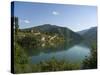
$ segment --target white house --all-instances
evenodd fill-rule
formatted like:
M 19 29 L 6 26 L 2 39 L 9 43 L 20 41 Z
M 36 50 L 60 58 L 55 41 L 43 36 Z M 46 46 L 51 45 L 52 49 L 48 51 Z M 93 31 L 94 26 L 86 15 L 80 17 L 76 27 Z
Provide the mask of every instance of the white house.
M 41 41 L 45 41 L 45 37 L 43 37 L 42 36 Z
M 57 35 L 54 35 L 54 36 L 50 38 L 50 41 L 57 37 Z

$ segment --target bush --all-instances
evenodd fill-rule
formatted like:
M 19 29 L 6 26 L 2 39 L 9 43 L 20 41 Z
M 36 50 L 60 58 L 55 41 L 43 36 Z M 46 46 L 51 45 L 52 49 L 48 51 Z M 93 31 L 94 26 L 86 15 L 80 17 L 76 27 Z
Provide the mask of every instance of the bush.
M 91 56 L 85 59 L 85 61 L 83 63 L 83 67 L 81 68 L 86 69 L 93 69 L 97 68 L 97 48 L 96 43 L 93 43 L 92 45 Z
M 28 57 L 25 52 L 22 48 L 23 47 L 21 47 L 16 43 L 15 43 L 14 56 L 14 73 L 19 73 L 30 72 L 31 70 L 31 66 L 30 68 Z
M 33 48 L 37 46 L 38 42 L 38 40 L 33 36 L 32 36 L 28 35 L 30 36 L 26 36 L 17 40 L 18 43 L 23 47 L 29 48 Z
M 33 64 L 32 67 L 32 72 L 44 72 L 53 71 L 57 71 L 70 70 L 79 70 L 80 69 L 80 65 L 76 63 L 77 64 L 68 63 L 70 62 L 65 61 L 61 60 L 63 61 L 58 61 L 55 59 L 50 59 L 52 60 L 40 62 L 39 64 Z

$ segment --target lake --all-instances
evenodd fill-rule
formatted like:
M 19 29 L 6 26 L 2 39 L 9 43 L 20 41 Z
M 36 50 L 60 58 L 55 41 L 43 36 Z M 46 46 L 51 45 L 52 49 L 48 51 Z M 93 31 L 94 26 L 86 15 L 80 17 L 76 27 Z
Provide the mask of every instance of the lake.
M 54 58 L 60 61 L 61 60 L 65 60 L 71 63 L 81 63 L 86 57 L 90 56 L 91 52 L 90 50 L 92 49 L 86 44 L 84 43 L 78 43 L 80 44 L 76 44 L 72 46 L 71 46 L 68 48 L 69 47 L 65 48 L 60 48 L 60 50 L 53 50 L 49 49 L 51 50 L 48 49 L 48 50 L 44 48 L 44 51 L 42 48 L 41 51 L 38 51 L 37 54 L 33 54 L 30 58 L 31 59 L 33 64 L 38 63 L 41 61 L 47 61 L 53 58 Z M 46 51 L 48 52 L 45 52 Z

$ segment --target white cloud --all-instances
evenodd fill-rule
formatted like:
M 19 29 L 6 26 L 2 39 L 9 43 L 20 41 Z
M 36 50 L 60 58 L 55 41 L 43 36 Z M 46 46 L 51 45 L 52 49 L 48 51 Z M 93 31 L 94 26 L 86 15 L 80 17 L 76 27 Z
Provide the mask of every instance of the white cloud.
M 55 15 L 59 15 L 59 12 L 55 11 L 53 11 L 52 14 Z
M 31 22 L 28 20 L 24 20 L 24 22 L 28 24 L 29 23 Z

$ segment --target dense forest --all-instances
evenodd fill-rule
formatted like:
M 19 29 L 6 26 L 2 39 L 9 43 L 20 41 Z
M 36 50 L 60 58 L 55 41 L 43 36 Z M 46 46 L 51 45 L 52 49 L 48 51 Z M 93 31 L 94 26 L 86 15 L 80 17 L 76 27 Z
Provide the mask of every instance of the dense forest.
M 32 48 L 34 49 L 33 52 L 35 52 L 35 49 L 40 48 L 41 49 L 45 47 L 46 48 L 52 48 L 50 47 L 55 48 L 61 46 L 63 46 L 66 42 L 66 45 L 73 44 L 72 42 L 77 43 L 80 41 L 82 41 L 86 39 L 87 41 L 87 39 L 77 33 L 73 32 L 74 31 L 67 29 L 69 28 L 60 27 L 53 25 L 53 26 L 49 24 L 47 24 L 31 28 L 23 29 L 19 29 L 18 18 L 19 17 L 12 17 L 13 20 L 12 21 L 16 23 L 13 23 L 14 27 L 13 29 L 14 33 L 14 44 L 13 42 L 14 46 L 14 73 L 21 73 L 34 72 L 38 72 L 55 71 L 68 70 L 72 70 L 89 69 L 93 69 L 97 68 L 97 39 L 93 39 L 93 40 L 90 45 L 91 47 L 91 56 L 89 57 L 85 57 L 87 58 L 83 61 L 83 65 L 81 67 L 79 63 L 69 63 L 69 62 L 64 60 L 60 61 L 57 60 L 53 57 L 51 60 L 47 61 L 41 61 L 41 62 L 36 64 L 32 64 L 32 62 L 30 62 L 29 55 L 27 49 Z M 89 34 L 83 34 L 86 36 Z

